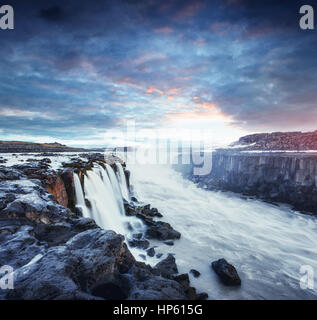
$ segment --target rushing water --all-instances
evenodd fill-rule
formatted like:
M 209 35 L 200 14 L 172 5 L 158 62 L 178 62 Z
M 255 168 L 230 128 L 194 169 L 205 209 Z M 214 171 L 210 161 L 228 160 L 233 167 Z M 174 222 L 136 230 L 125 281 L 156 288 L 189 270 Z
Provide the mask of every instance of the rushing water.
M 74 174 L 74 179 L 76 202 L 76 207 L 80 208 L 82 211 L 84 217 L 89 217 L 89 211 L 86 205 L 82 188 L 80 180 L 77 174 Z
M 299 272 L 302 265 L 310 265 L 317 273 L 317 224 L 315 218 L 294 212 L 287 207 L 278 207 L 259 201 L 251 199 L 243 199 L 238 195 L 227 193 L 209 191 L 197 188 L 192 182 L 184 179 L 181 174 L 166 166 L 127 165 L 131 172 L 131 183 L 134 187 L 136 195 L 140 200 L 150 203 L 153 207 L 157 207 L 164 216 L 163 220 L 168 222 L 177 230 L 181 232 L 182 236 L 180 240 L 176 240 L 174 246 L 170 247 L 159 242 L 154 243 L 157 247 L 155 252 L 169 253 L 175 253 L 178 266 L 180 272 L 189 272 L 191 268 L 199 270 L 202 275 L 196 279 L 191 276 L 191 283 L 200 291 L 208 292 L 210 299 L 317 299 L 317 282 L 314 290 L 308 289 L 303 291 L 300 287 L 300 278 L 304 276 Z M 226 287 L 222 285 L 210 267 L 210 262 L 223 257 L 236 267 L 242 280 L 242 286 L 238 288 Z M 148 260 L 153 264 L 156 260 Z
M 123 198 L 129 202 L 130 200 L 130 196 L 126 181 L 126 178 L 122 167 L 120 163 L 116 163 L 117 171 L 117 175 L 118 179 L 121 189 Z
M 113 230 L 124 235 L 128 238 L 131 238 L 133 233 L 144 232 L 144 227 L 141 221 L 134 217 L 126 217 L 124 211 L 123 198 L 130 198 L 126 180 L 123 169 L 120 163 L 116 163 L 117 175 L 108 164 L 104 169 L 100 166 L 96 165 L 93 170 L 87 171 L 87 176 L 84 177 L 84 193 L 77 173 L 74 176 L 74 180 L 75 186 L 77 207 L 81 209 L 84 217 L 93 218 L 100 228 Z M 129 249 L 137 256 L 140 254 L 140 250 L 132 248 Z M 85 201 L 85 197 L 90 204 L 90 208 Z

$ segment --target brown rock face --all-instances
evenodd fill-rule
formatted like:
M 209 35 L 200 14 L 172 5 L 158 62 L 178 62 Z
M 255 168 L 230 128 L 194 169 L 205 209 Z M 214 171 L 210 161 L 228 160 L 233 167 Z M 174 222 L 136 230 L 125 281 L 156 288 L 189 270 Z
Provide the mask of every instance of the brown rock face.
M 64 183 L 64 186 L 66 191 L 68 202 L 68 208 L 72 210 L 73 212 L 75 209 L 76 204 L 75 193 L 75 187 L 74 182 L 73 171 L 70 169 L 66 169 L 60 176 L 61 178 Z
M 55 176 L 53 181 L 49 181 L 51 182 L 46 188 L 48 192 L 54 195 L 58 203 L 64 206 L 64 207 L 68 207 L 68 197 L 64 183 L 60 176 Z

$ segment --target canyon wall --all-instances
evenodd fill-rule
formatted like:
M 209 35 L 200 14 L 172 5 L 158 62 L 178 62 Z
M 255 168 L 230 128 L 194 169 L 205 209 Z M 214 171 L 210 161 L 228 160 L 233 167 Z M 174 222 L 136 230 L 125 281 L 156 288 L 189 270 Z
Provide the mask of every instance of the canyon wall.
M 262 199 L 275 202 L 282 202 L 290 204 L 296 209 L 305 212 L 317 214 L 317 153 L 278 153 L 262 152 L 258 153 L 246 152 L 241 152 L 229 150 L 218 150 L 213 153 L 212 160 L 212 170 L 210 174 L 203 176 L 194 176 L 191 170 L 186 169 L 184 175 L 192 180 L 200 186 L 207 189 L 220 190 L 226 190 L 241 193 L 247 195 L 256 196 Z

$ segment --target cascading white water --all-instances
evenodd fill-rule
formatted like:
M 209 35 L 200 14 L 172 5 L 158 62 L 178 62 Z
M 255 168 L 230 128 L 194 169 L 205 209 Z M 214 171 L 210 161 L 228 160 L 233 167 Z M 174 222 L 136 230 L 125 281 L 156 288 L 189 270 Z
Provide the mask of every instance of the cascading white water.
M 76 197 L 76 207 L 79 207 L 82 211 L 84 217 L 90 217 L 89 210 L 86 205 L 82 188 L 80 180 L 77 174 L 74 174 L 75 195 Z
M 130 196 L 129 191 L 127 185 L 126 177 L 124 173 L 122 165 L 118 162 L 116 162 L 117 171 L 117 175 L 121 189 L 122 194 L 123 198 L 129 202 L 130 202 Z
M 87 171 L 87 176 L 85 176 L 84 191 L 85 189 L 85 197 L 81 185 L 79 178 L 75 173 L 74 176 L 74 180 L 76 195 L 77 206 L 81 208 L 84 216 L 94 219 L 99 226 L 104 229 L 109 229 L 126 236 L 130 237 L 130 233 L 137 232 L 144 232 L 144 226 L 138 218 L 126 216 L 123 204 L 122 188 L 119 182 L 119 178 L 110 165 L 106 164 L 105 170 L 103 167 L 99 166 L 94 167 L 92 171 Z M 85 201 L 86 197 L 92 207 L 88 208 Z M 124 175 L 123 185 L 127 185 Z M 120 164 L 122 171 L 123 172 L 122 166 Z
M 103 168 L 98 166 L 92 171 L 87 171 L 87 175 L 84 186 L 86 198 L 88 199 L 91 205 L 91 217 L 95 220 L 98 225 L 104 229 L 110 229 L 122 234 L 126 233 L 125 232 L 124 223 L 122 215 L 122 209 L 118 202 L 117 198 L 107 172 Z
M 164 220 L 168 222 L 183 235 L 175 243 L 173 248 L 152 240 L 151 245 L 157 245 L 156 252 L 165 253 L 174 253 L 180 273 L 188 272 L 192 267 L 201 272 L 201 276 L 197 279 L 190 275 L 191 284 L 202 292 L 208 292 L 210 299 L 317 299 L 316 281 L 314 289 L 303 290 L 300 286 L 300 280 L 303 276 L 300 271 L 301 266 L 307 265 L 317 271 L 317 218 L 294 212 L 286 206 L 277 207 L 260 201 L 249 199 L 242 199 L 236 194 L 209 191 L 197 188 L 195 184 L 183 178 L 180 173 L 176 172 L 169 166 L 139 165 L 126 162 L 132 174 L 134 188 L 137 197 L 158 208 L 164 216 Z M 210 266 L 211 262 L 220 258 L 225 258 L 236 267 L 242 280 L 242 286 L 238 288 L 231 288 L 222 285 Z M 149 257 L 146 261 L 152 263 Z
M 110 179 L 112 186 L 114 190 L 114 195 L 117 201 L 121 214 L 124 215 L 124 209 L 122 197 L 123 199 L 123 197 L 120 185 L 119 184 L 118 180 L 111 166 L 107 164 L 106 165 L 106 170 Z

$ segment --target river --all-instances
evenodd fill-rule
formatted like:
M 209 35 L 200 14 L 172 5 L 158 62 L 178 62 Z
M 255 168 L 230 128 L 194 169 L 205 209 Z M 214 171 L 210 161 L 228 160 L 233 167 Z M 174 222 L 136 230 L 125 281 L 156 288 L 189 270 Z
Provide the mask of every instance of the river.
M 173 170 L 170 166 L 156 165 L 137 165 L 128 163 L 127 167 L 131 172 L 131 183 L 139 200 L 149 203 L 164 215 L 163 221 L 167 221 L 182 234 L 181 239 L 175 241 L 174 246 L 168 246 L 159 242 L 150 242 L 157 247 L 155 252 L 174 253 L 180 273 L 188 272 L 193 268 L 202 273 L 198 279 L 190 276 L 191 284 L 197 288 L 199 292 L 207 292 L 210 299 L 317 299 L 317 277 L 314 285 L 315 289 L 300 289 L 300 280 L 304 275 L 300 273 L 301 266 L 309 266 L 317 272 L 317 223 L 314 217 L 295 212 L 286 206 L 279 207 L 253 199 L 245 199 L 238 195 L 229 193 L 209 191 L 195 187 L 194 183 L 183 178 L 180 173 Z M 224 258 L 236 267 L 242 281 L 241 287 L 235 288 L 223 286 L 210 266 L 211 262 L 220 258 Z M 151 265 L 155 263 L 155 259 L 150 260 Z

